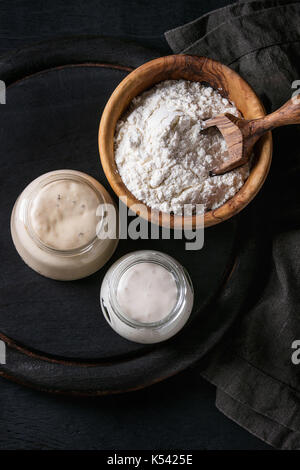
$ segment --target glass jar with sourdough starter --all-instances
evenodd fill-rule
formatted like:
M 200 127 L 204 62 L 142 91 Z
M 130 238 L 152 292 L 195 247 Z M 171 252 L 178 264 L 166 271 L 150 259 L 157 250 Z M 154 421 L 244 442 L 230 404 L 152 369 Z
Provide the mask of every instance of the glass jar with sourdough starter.
M 59 280 L 72 280 L 85 277 L 93 273 L 102 267 L 112 255 L 118 243 L 116 209 L 113 211 L 108 208 L 114 204 L 111 197 L 102 185 L 89 175 L 75 170 L 58 170 L 44 174 L 33 181 L 26 187 L 17 200 L 12 211 L 11 222 L 11 232 L 14 244 L 18 252 L 27 265 L 39 273 L 47 277 Z M 108 238 L 105 233 L 109 224 L 116 226 L 115 238 Z
M 111 266 L 106 274 L 101 287 L 100 298 L 101 309 L 106 320 L 115 331 L 125 338 L 138 343 L 157 343 L 172 337 L 185 325 L 192 311 L 194 297 L 192 284 L 189 275 L 180 263 L 168 255 L 157 251 L 145 250 L 130 253 L 121 258 Z

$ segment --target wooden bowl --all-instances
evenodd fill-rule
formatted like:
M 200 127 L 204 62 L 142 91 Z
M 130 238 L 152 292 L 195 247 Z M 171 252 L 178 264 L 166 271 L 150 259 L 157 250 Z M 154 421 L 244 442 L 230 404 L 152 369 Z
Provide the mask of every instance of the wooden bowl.
M 183 79 L 207 83 L 235 104 L 244 118 L 249 119 L 262 117 L 266 114 L 263 105 L 251 87 L 235 72 L 223 64 L 205 57 L 185 55 L 172 55 L 153 60 L 144 64 L 132 72 L 120 83 L 111 96 L 103 112 L 99 129 L 99 151 L 104 172 L 112 188 L 118 197 L 127 197 L 127 205 L 135 212 L 134 204 L 143 204 L 138 212 L 141 217 L 160 225 L 166 225 L 165 221 L 169 220 L 169 216 L 159 211 L 151 209 L 136 198 L 127 188 L 121 178 L 116 165 L 114 155 L 114 138 L 116 123 L 127 108 L 133 98 L 157 83 L 166 80 L 175 79 Z M 243 209 L 254 197 L 261 187 L 268 173 L 272 156 L 272 137 L 270 132 L 260 139 L 255 149 L 255 158 L 248 178 L 240 190 L 229 200 L 217 209 L 204 213 L 204 226 L 214 225 L 228 219 Z M 172 228 L 181 228 L 183 224 L 182 216 L 172 214 L 170 224 Z M 185 216 L 185 222 L 197 228 L 196 216 Z

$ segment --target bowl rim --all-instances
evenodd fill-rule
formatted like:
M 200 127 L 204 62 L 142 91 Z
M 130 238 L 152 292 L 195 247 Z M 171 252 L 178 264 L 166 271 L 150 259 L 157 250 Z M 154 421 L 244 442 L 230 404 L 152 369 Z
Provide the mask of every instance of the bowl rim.
M 176 54 L 173 55 L 163 56 L 147 62 L 130 72 L 117 86 L 110 97 L 103 111 L 100 122 L 98 136 L 98 145 L 101 163 L 106 177 L 115 194 L 134 212 L 141 217 L 156 224 L 170 228 L 182 228 L 185 223 L 194 229 L 203 225 L 202 219 L 195 215 L 191 216 L 171 215 L 151 208 L 134 196 L 125 185 L 120 176 L 114 158 L 113 139 L 117 121 L 128 107 L 133 98 L 158 83 L 169 78 L 163 78 L 152 82 L 152 86 L 147 86 L 130 98 L 127 97 L 135 82 L 141 85 L 144 78 L 163 67 L 168 67 L 178 61 L 185 61 L 188 66 L 197 65 L 201 68 L 208 63 L 212 68 L 220 67 L 228 79 L 233 78 L 239 81 L 255 102 L 257 111 L 255 118 L 266 116 L 265 109 L 260 99 L 250 85 L 235 71 L 220 62 L 210 58 L 196 55 Z M 257 157 L 252 167 L 248 178 L 238 192 L 230 199 L 218 208 L 204 213 L 204 227 L 212 226 L 227 220 L 237 214 L 248 205 L 260 190 L 268 174 L 272 159 L 272 152 L 273 148 L 271 131 L 260 138 L 255 147 Z M 112 113 L 118 114 L 113 130 L 112 138 L 108 139 L 111 127 L 111 117 Z M 119 113 L 121 97 L 125 104 Z

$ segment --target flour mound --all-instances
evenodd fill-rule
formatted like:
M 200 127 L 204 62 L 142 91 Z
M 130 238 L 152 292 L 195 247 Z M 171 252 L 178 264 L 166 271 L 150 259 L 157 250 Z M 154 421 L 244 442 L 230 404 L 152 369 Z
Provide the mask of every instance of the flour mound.
M 191 211 L 195 212 L 195 204 L 203 204 L 205 211 L 216 209 L 234 196 L 244 183 L 249 173 L 249 166 L 245 165 L 224 175 L 210 177 L 208 172 L 228 158 L 226 143 L 218 130 L 213 128 L 202 131 L 202 121 L 222 113 L 228 112 L 237 116 L 238 112 L 235 106 L 213 89 L 197 82 L 191 82 L 184 80 L 171 80 L 162 82 L 138 96 L 133 100 L 128 111 L 117 123 L 115 137 L 115 158 L 119 173 L 126 186 L 135 197 L 152 208 L 167 212 L 182 213 L 184 204 L 191 204 Z

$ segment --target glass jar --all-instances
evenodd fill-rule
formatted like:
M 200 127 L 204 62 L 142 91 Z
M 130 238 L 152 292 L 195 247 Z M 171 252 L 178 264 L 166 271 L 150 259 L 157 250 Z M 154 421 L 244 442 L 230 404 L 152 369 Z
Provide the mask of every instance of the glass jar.
M 194 296 L 193 288 L 191 280 L 187 272 L 180 263 L 170 256 L 158 251 L 144 250 L 130 253 L 124 256 L 114 263 L 107 272 L 103 280 L 100 293 L 100 302 L 102 311 L 106 320 L 113 329 L 121 336 L 129 340 L 140 343 L 155 343 L 163 341 L 173 336 L 185 325 L 192 311 Z M 117 298 L 118 286 L 123 275 L 132 267 L 139 263 L 154 263 L 159 265 L 166 269 L 173 277 L 175 281 L 177 289 L 177 298 L 174 306 L 170 312 L 163 318 L 159 321 L 148 323 L 134 320 L 124 313 L 119 304 Z
M 88 276 L 100 269 L 109 259 L 115 250 L 118 243 L 117 232 L 117 211 L 109 194 L 101 184 L 89 175 L 75 170 L 58 170 L 44 174 L 33 181 L 27 186 L 18 198 L 14 206 L 11 217 L 11 232 L 14 244 L 19 254 L 27 265 L 39 273 L 47 277 L 58 280 L 74 280 Z M 114 238 L 108 238 L 106 233 L 108 224 L 114 224 L 116 228 Z M 54 202 L 55 188 L 64 188 L 62 199 L 57 195 L 58 200 Z M 88 226 L 88 231 L 78 233 L 78 241 L 75 237 L 75 228 Z M 72 213 L 72 204 L 81 204 L 81 208 L 77 205 L 76 212 Z M 49 233 L 53 235 L 54 244 L 49 242 Z M 33 218 L 36 213 L 42 218 L 38 220 Z M 43 205 L 39 207 L 37 201 L 42 201 Z M 72 200 L 76 194 L 78 201 Z M 69 240 L 72 240 L 72 245 L 68 246 Z M 81 240 L 79 235 L 84 235 Z M 94 213 L 94 207 L 98 207 Z

